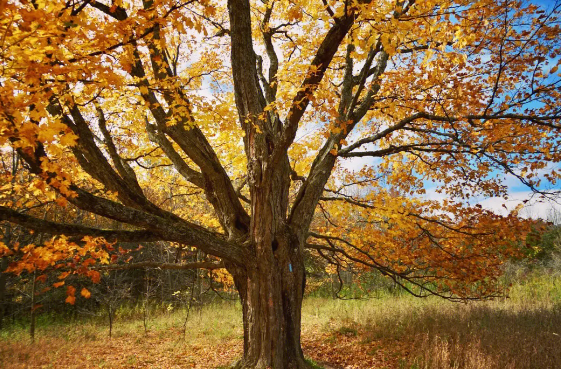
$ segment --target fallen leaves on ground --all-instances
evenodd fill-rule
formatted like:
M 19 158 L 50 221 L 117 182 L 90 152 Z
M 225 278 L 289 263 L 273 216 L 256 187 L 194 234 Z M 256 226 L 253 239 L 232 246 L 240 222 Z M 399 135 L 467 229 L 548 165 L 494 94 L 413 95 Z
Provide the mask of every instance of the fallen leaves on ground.
M 0 367 L 8 369 L 52 367 L 61 368 L 214 368 L 231 364 L 242 355 L 242 339 L 226 339 L 219 342 L 207 342 L 204 337 L 191 337 L 187 334 L 185 341 L 179 329 L 170 329 L 165 332 L 157 332 L 122 334 L 116 335 L 112 338 L 101 336 L 88 336 L 77 339 L 67 340 L 60 338 L 41 338 L 33 344 L 22 344 L 22 342 L 4 343 L 0 346 Z
M 141 326 L 137 330 L 117 331 L 110 339 L 103 330 L 92 333 L 75 326 L 65 337 L 41 335 L 33 345 L 23 338 L 19 340 L 5 341 L 0 346 L 0 367 L 8 369 L 52 367 L 61 368 L 213 368 L 229 366 L 242 356 L 243 340 L 240 332 L 236 332 L 236 337 L 217 338 L 202 331 L 187 333 L 184 340 L 182 329 L 175 326 L 144 333 Z M 332 325 L 327 327 L 306 327 L 303 332 L 302 345 L 306 356 L 330 369 L 397 368 L 401 366 L 409 353 L 408 343 L 393 339 L 372 337 L 366 328 L 358 326 L 349 327 Z
M 311 331 L 306 331 L 302 338 L 302 344 L 305 354 L 317 362 L 327 365 L 332 368 L 343 369 L 388 368 L 398 368 L 405 363 L 410 352 L 410 342 L 405 342 L 394 339 L 383 338 L 375 339 L 362 327 L 356 326 L 350 329 L 340 328 L 321 333 L 315 333 Z

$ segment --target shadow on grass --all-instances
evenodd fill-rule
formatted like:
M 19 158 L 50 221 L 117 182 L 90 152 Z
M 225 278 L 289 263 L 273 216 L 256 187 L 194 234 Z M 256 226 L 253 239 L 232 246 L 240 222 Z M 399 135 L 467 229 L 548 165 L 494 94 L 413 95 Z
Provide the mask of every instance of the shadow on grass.
M 518 306 L 504 307 L 483 304 L 453 305 L 439 306 L 435 304 L 426 306 L 419 310 L 412 309 L 392 318 L 390 314 L 383 319 L 377 319 L 363 327 L 366 340 L 378 340 L 393 339 L 410 342 L 413 349 L 410 362 L 404 368 L 458 368 L 491 369 L 495 368 L 536 369 L 561 368 L 561 305 L 537 308 L 526 308 Z

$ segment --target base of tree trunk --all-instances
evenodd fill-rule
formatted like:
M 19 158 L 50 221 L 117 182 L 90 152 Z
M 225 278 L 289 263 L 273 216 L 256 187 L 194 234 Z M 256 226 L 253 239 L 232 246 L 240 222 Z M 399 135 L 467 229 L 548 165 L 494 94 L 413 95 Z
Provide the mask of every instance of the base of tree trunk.
M 232 275 L 242 303 L 244 338 L 244 358 L 233 368 L 242 369 L 307 369 L 312 367 L 306 361 L 303 354 L 300 341 L 301 327 L 301 312 L 305 283 L 305 270 L 302 256 L 299 247 L 291 247 L 290 238 L 277 236 L 278 244 L 274 253 L 270 253 L 269 257 L 263 256 L 255 258 L 260 261 L 255 268 L 241 268 L 233 266 L 227 268 Z
M 244 359 L 242 359 L 232 366 L 231 369 L 271 369 L 271 366 L 266 364 L 260 363 L 249 362 Z M 308 363 L 305 359 L 301 358 L 297 358 L 299 359 L 290 360 L 287 364 L 286 368 L 280 368 L 283 369 L 311 369 L 312 365 Z

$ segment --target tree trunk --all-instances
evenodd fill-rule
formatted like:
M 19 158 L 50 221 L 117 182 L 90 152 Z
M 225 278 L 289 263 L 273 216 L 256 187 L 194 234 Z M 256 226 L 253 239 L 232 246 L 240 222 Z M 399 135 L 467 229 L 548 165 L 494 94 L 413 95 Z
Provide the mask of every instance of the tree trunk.
M 8 277 L 8 275 L 4 272 L 8 264 L 6 256 L 5 258 L 0 258 L 0 330 L 2 330 L 4 322 L 4 318 L 6 314 L 7 306 L 6 286 Z
M 109 304 L 108 307 L 109 326 L 109 336 L 111 339 L 112 335 L 113 317 L 113 310 L 111 304 Z
M 240 295 L 243 311 L 244 347 L 244 358 L 237 364 L 236 368 L 270 368 L 276 369 L 301 368 L 309 368 L 304 359 L 300 343 L 301 311 L 305 280 L 305 271 L 302 256 L 301 249 L 297 243 L 289 242 L 289 238 L 285 238 L 270 245 L 273 251 L 271 260 L 261 260 L 246 269 L 235 267 L 228 268 L 234 277 L 235 283 Z
M 35 326 L 36 320 L 35 315 L 36 317 L 35 310 L 35 303 L 36 285 L 37 281 L 36 280 L 36 273 L 34 270 L 33 275 L 33 277 L 31 294 L 31 298 L 30 323 L 30 334 L 31 342 L 34 343 L 35 333 Z

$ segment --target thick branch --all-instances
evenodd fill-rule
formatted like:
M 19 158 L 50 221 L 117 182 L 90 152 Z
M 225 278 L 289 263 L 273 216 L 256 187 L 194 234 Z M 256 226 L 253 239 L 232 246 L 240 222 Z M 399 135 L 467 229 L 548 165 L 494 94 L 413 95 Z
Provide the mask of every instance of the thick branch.
M 168 92 L 163 95 L 171 109 L 166 113 L 155 94 L 150 88 L 149 84 L 139 51 L 133 42 L 134 64 L 130 73 L 133 77 L 139 78 L 139 87 L 147 87 L 141 91 L 141 96 L 145 100 L 160 131 L 171 137 L 195 164 L 200 168 L 203 179 L 203 185 L 207 198 L 214 208 L 221 225 L 231 238 L 242 238 L 249 226 L 249 217 L 237 196 L 230 180 L 226 172 L 209 142 L 199 128 L 195 126 L 190 110 L 190 103 L 179 89 L 173 92 L 177 95 L 175 96 Z M 171 76 L 172 72 L 167 62 L 167 57 L 154 45 L 154 41 L 159 39 L 159 26 L 154 25 L 152 37 L 148 42 L 151 60 L 152 60 L 156 79 L 161 80 L 167 76 Z M 197 185 L 201 184 L 195 171 L 187 171 L 186 165 L 179 164 L 180 157 L 169 150 L 170 158 L 176 167 L 182 168 L 180 172 L 184 175 L 189 172 L 190 181 Z M 178 101 L 182 101 L 189 112 L 187 117 L 182 114 L 173 114 Z M 175 115 L 177 121 L 175 125 L 168 125 L 169 117 Z M 165 66 L 161 68 L 156 60 L 166 60 Z M 186 124 L 191 129 L 185 129 Z
M 228 0 L 228 7 L 230 22 L 232 75 L 234 83 L 234 87 L 235 99 L 239 117 L 240 123 L 247 135 L 250 131 L 252 127 L 246 123 L 246 119 L 255 120 L 258 115 L 262 113 L 266 104 L 265 99 L 259 85 L 259 79 L 257 69 L 257 61 L 253 46 L 251 23 L 251 17 L 249 0 Z M 269 131 L 271 127 L 262 127 Z M 246 139 L 246 152 L 248 152 L 247 147 L 247 136 Z
M 68 190 L 61 194 L 71 203 L 83 210 L 138 227 L 149 229 L 162 236 L 162 240 L 184 243 L 197 247 L 208 253 L 225 259 L 237 264 L 242 264 L 245 258 L 243 254 L 244 247 L 239 244 L 227 241 L 222 235 L 185 220 L 172 213 L 167 212 L 159 208 L 159 212 L 155 214 L 129 207 L 105 198 L 96 196 L 70 183 Z M 31 173 L 53 177 L 53 173 L 43 171 L 40 163 L 42 157 L 46 158 L 44 151 L 41 157 L 31 156 L 20 150 L 20 155 L 28 163 Z
M 115 264 L 99 266 L 92 268 L 98 270 L 120 270 L 143 269 L 156 268 L 154 269 L 177 270 L 202 269 L 207 269 L 212 270 L 225 268 L 223 262 L 214 262 L 206 261 L 204 262 L 196 262 L 180 264 L 181 263 L 170 263 L 148 262 L 140 262 L 128 264 Z
M 107 123 L 104 112 L 100 105 L 96 103 L 96 110 L 98 114 L 98 126 L 104 138 L 104 142 L 108 152 L 114 165 L 121 177 L 130 187 L 135 189 L 137 193 L 142 193 L 142 190 L 139 184 L 135 173 L 128 163 L 122 159 L 118 152 L 111 135 L 107 128 Z
M 178 172 L 188 181 L 200 188 L 204 188 L 204 179 L 202 174 L 191 168 L 181 157 L 174 148 L 171 142 L 167 139 L 163 133 L 162 133 L 151 124 L 146 121 L 146 127 L 150 140 L 157 144 L 171 161 Z
M 149 242 L 161 240 L 163 238 L 149 230 L 138 230 L 130 231 L 122 230 L 100 229 L 78 225 L 67 224 L 49 221 L 41 219 L 25 214 L 20 213 L 4 206 L 0 206 L 0 220 L 15 223 L 35 231 L 55 235 L 78 236 L 83 236 L 102 237 L 109 241 L 132 242 Z
M 315 158 L 306 181 L 300 189 L 290 215 L 290 221 L 300 232 L 304 232 L 309 227 L 313 214 L 326 183 L 330 176 L 337 158 L 336 152 L 340 150 L 342 142 L 364 116 L 364 105 L 368 103 L 363 101 L 355 111 L 361 92 L 365 85 L 366 80 L 369 76 L 368 71 L 376 55 L 381 54 L 375 68 L 374 79 L 378 78 L 385 69 L 388 56 L 381 48 L 382 43 L 378 42 L 377 46 L 371 50 L 367 59 L 360 73 L 358 83 L 359 87 L 353 96 L 353 88 L 355 84 L 353 74 L 353 61 L 351 54 L 354 49 L 352 44 L 348 46 L 346 56 L 346 67 L 339 108 L 338 131 L 332 133 Z M 374 95 L 380 88 L 379 84 L 374 84 L 367 93 L 365 100 Z
M 263 40 L 265 44 L 267 54 L 270 64 L 268 82 L 264 82 L 264 88 L 266 89 L 267 101 L 269 103 L 274 101 L 276 97 L 277 87 L 277 76 L 279 61 L 272 41 L 272 37 L 274 30 L 270 28 L 269 22 L 271 17 L 274 5 L 274 0 L 267 8 L 262 24 L 262 30 Z
M 231 261 L 235 263 L 241 264 L 244 258 L 241 245 L 227 241 L 222 235 L 195 224 L 182 219 L 170 213 L 166 218 L 130 208 L 109 200 L 95 196 L 72 185 L 71 189 L 78 195 L 75 197 L 69 197 L 68 200 L 80 208 L 106 217 L 136 226 L 149 229 L 162 235 L 163 240 L 178 242 L 192 245 L 208 253 Z

